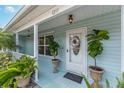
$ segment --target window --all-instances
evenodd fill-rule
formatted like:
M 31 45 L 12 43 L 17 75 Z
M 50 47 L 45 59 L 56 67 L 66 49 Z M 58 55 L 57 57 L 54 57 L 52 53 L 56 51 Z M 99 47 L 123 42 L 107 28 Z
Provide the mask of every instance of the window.
M 51 55 L 49 49 L 49 39 L 54 39 L 53 35 L 46 35 L 39 37 L 39 54 L 44 55 L 52 56 Z

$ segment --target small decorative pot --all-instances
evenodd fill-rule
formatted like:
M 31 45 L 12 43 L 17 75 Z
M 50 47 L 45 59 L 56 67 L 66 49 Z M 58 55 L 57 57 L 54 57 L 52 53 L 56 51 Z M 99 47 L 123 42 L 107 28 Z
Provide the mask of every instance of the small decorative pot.
M 52 59 L 53 69 L 53 73 L 55 73 L 59 72 L 59 68 L 58 70 L 59 67 L 60 61 L 59 59 Z
M 104 72 L 104 70 L 102 68 L 93 66 L 89 66 L 90 74 L 90 75 L 94 81 L 91 86 L 94 88 L 99 88 L 103 86 L 99 84 L 99 80 L 100 82 L 102 80 L 102 76 Z
M 24 78 L 20 76 L 18 77 L 16 77 L 17 85 L 19 88 L 24 88 L 28 85 L 30 81 L 30 77 Z

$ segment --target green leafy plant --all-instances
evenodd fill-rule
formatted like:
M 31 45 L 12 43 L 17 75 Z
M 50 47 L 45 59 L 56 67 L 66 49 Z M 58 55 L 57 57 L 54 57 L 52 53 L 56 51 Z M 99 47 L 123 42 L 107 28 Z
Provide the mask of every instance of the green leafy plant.
M 4 87 L 5 88 L 10 87 L 11 84 L 16 83 L 12 81 L 16 78 L 15 77 L 20 75 L 21 73 L 18 69 L 14 68 L 9 68 L 9 69 L 1 71 L 0 72 L 0 86 Z
M 120 88 L 124 88 L 124 71 L 122 74 L 122 79 L 120 79 L 116 77 L 117 82 L 117 86 L 115 87 Z M 83 75 L 84 80 L 87 87 L 88 88 L 92 88 L 90 84 L 90 83 L 87 78 Z M 105 82 L 106 85 L 105 86 L 106 88 L 110 88 L 111 86 L 111 85 L 108 79 L 106 79 Z
M 10 33 L 4 32 L 0 32 L 0 49 L 15 49 L 15 42 L 14 35 Z
M 101 54 L 102 54 L 103 50 L 103 42 L 101 41 L 106 40 L 110 39 L 109 38 L 109 35 L 107 34 L 109 34 L 107 30 L 95 30 L 94 28 L 93 32 L 95 33 L 89 34 L 87 35 L 88 45 L 88 54 L 94 59 L 95 63 L 95 67 L 97 67 L 96 62 L 96 57 Z
M 120 88 L 124 88 L 124 71 L 122 74 L 122 79 L 118 79 L 120 78 L 116 77 L 117 82 L 117 86 L 115 87 Z M 106 78 L 106 88 L 110 88 L 110 83 Z
M 90 83 L 86 77 L 84 75 L 83 78 L 87 87 L 88 88 L 92 88 L 91 84 Z
M 0 55 L 0 62 L 11 61 L 12 61 L 12 53 L 8 52 L 1 52 Z
M 57 55 L 58 55 L 58 52 L 59 44 L 53 39 L 49 39 L 49 47 L 50 53 L 54 58 L 55 60 Z
M 108 79 L 105 80 L 106 84 L 106 88 L 110 88 L 110 84 L 108 80 Z
M 35 62 L 35 59 L 25 55 L 24 55 L 19 59 L 15 61 L 17 62 L 13 62 L 10 64 L 9 65 L 6 70 L 4 70 L 0 71 L 0 86 L 4 87 L 8 87 L 12 84 L 15 83 L 14 85 L 16 85 L 16 83 L 14 82 L 12 81 L 18 77 L 19 76 L 20 78 L 20 76 L 24 78 L 27 78 L 31 76 L 34 72 L 37 67 L 35 64 L 36 60 Z
M 35 64 L 36 60 L 33 58 L 29 57 L 25 55 L 24 54 L 21 58 L 16 60 L 16 62 L 15 62 L 10 65 L 9 64 L 9 68 L 14 68 L 18 69 L 21 73 L 21 76 L 25 78 L 30 77 L 34 72 L 37 67 Z
M 2 31 L 2 28 L 0 28 L 0 31 Z
M 0 53 L 0 70 L 4 70 L 7 69 L 8 65 L 11 63 L 12 59 L 12 54 L 8 52 L 4 52 Z
M 117 83 L 117 88 L 124 88 L 124 71 L 122 74 L 122 79 L 120 79 L 116 77 Z

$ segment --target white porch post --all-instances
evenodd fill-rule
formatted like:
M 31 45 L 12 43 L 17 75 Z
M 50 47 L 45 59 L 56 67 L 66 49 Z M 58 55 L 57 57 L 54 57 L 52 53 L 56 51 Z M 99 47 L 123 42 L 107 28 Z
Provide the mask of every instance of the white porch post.
M 19 37 L 18 33 L 19 32 L 15 33 L 16 37 L 16 45 L 19 45 Z M 16 51 L 17 52 L 19 52 L 19 48 L 17 46 Z
M 122 5 L 121 8 L 121 72 L 124 72 L 124 5 Z
M 36 24 L 34 24 L 34 56 L 36 59 L 36 64 L 38 67 L 38 25 Z M 38 68 L 35 73 L 35 81 L 38 81 Z

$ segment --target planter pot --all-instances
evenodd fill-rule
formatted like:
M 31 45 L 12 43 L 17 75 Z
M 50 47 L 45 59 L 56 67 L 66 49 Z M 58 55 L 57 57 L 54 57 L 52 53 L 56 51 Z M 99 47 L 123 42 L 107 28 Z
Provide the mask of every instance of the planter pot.
M 102 76 L 104 72 L 104 70 L 102 68 L 93 66 L 89 66 L 90 74 L 90 75 L 94 81 L 91 86 L 94 88 L 98 88 L 103 87 L 99 84 L 99 80 L 100 82 L 102 80 Z
M 60 71 L 58 70 L 60 61 L 59 59 L 58 59 L 52 59 L 53 69 L 53 73 L 56 73 Z
M 16 77 L 17 85 L 19 88 L 24 88 L 28 85 L 30 81 L 30 77 L 26 78 L 24 78 L 20 76 L 21 77 Z

